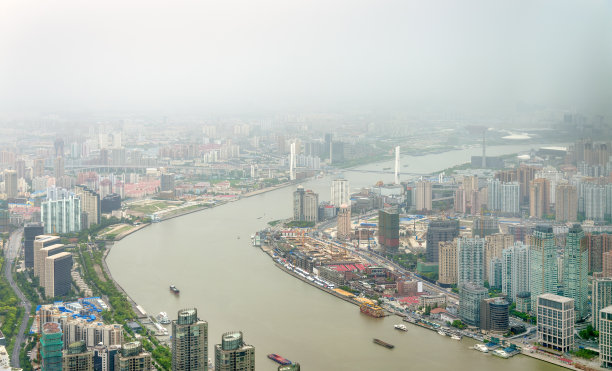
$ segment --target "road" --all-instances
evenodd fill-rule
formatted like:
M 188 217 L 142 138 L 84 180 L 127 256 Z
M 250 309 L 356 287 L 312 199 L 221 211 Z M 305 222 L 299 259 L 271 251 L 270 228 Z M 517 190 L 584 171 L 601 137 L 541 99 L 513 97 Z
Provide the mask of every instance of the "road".
M 19 229 L 11 234 L 7 245 L 5 248 L 5 255 L 4 274 L 7 281 L 20 300 L 25 309 L 21 325 L 16 337 L 12 355 L 11 356 L 11 366 L 18 368 L 20 367 L 19 353 L 21 349 L 22 345 L 25 340 L 25 333 L 31 310 L 31 304 L 15 283 L 11 274 L 14 261 L 19 254 L 23 232 L 23 229 Z

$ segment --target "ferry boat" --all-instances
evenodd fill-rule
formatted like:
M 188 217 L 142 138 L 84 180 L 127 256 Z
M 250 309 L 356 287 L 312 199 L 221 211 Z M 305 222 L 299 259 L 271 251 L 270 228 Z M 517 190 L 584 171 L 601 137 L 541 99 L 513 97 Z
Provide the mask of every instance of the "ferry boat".
M 170 290 L 175 294 L 179 294 L 180 292 L 180 290 L 176 288 L 176 286 L 174 285 L 170 285 Z
M 277 354 L 268 354 L 267 357 L 272 360 L 282 365 L 290 365 L 292 362 L 284 358 Z
M 408 331 L 407 327 L 403 324 L 397 324 L 393 326 L 395 327 L 394 328 L 398 330 L 406 332 L 407 331 Z
M 162 324 L 170 324 L 171 322 L 168 317 L 166 312 L 160 312 L 157 316 L 157 321 Z
M 461 336 L 457 335 L 458 334 L 453 334 L 451 337 L 451 339 L 460 341 L 461 340 Z
M 476 344 L 474 347 L 474 349 L 484 353 L 486 353 L 490 350 L 483 344 Z
M 437 332 L 439 335 L 446 336 L 446 333 L 442 330 L 438 330 Z
M 394 347 L 394 345 L 388 343 L 374 337 L 373 342 L 376 344 L 380 345 L 389 349 L 393 349 Z

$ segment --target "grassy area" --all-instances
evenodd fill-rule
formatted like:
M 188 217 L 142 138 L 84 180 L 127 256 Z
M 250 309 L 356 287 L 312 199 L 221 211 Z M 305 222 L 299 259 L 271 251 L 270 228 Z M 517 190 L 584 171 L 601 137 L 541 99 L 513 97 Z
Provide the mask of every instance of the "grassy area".
M 1 324 L 0 329 L 4 334 L 7 340 L 7 350 L 10 354 L 14 346 L 15 336 L 19 327 L 20 321 L 24 311 L 23 307 L 17 307 L 19 301 L 8 282 L 4 278 L 4 274 L 0 280 L 0 312 Z M 5 263 L 3 256 L 0 256 L 0 271 L 1 273 Z
M 599 355 L 599 353 L 588 349 L 579 349 L 577 350 L 571 352 L 571 353 L 576 356 L 580 358 L 591 360 Z
M 163 201 L 153 201 L 151 202 L 128 205 L 128 210 L 137 212 L 145 214 L 150 214 L 166 209 L 176 205 Z

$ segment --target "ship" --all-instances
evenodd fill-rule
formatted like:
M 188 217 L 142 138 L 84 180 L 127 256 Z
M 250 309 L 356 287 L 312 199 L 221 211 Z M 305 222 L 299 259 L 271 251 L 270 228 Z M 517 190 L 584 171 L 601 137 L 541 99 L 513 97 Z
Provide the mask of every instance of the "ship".
M 176 287 L 175 285 L 170 285 L 170 290 L 175 294 L 179 294 L 180 292 L 181 291 L 177 288 Z
M 394 347 L 394 345 L 388 343 L 374 337 L 373 342 L 376 344 L 380 345 L 389 349 L 393 349 Z
M 380 318 L 384 316 L 384 310 L 379 306 L 374 304 L 364 303 L 360 305 L 360 312 L 376 318 Z
M 169 318 L 168 317 L 166 312 L 160 312 L 157 316 L 157 321 L 161 324 L 169 324 L 170 322 Z
M 439 335 L 446 336 L 446 334 L 443 330 L 439 330 L 437 331 Z
M 403 324 L 397 324 L 393 326 L 395 327 L 394 328 L 401 331 L 408 331 L 407 327 Z
M 460 341 L 461 340 L 461 336 L 456 334 L 453 334 L 451 337 L 451 339 Z
M 290 365 L 292 362 L 288 360 L 277 354 L 268 354 L 267 357 L 272 360 L 282 365 Z
M 474 347 L 474 349 L 484 353 L 486 353 L 490 350 L 483 344 L 476 344 Z

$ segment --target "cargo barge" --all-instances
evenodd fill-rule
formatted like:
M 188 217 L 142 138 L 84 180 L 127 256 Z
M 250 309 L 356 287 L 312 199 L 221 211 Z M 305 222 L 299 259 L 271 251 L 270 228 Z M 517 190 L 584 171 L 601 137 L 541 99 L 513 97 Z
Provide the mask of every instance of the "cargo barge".
M 393 349 L 394 347 L 395 346 L 379 339 L 375 338 L 374 337 L 373 342 L 376 344 L 380 345 L 389 349 Z
M 175 294 L 179 294 L 180 292 L 180 290 L 174 285 L 170 285 L 170 291 L 174 293 Z

